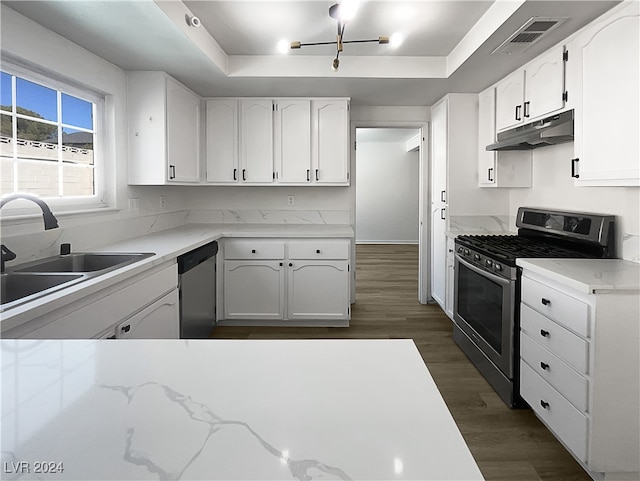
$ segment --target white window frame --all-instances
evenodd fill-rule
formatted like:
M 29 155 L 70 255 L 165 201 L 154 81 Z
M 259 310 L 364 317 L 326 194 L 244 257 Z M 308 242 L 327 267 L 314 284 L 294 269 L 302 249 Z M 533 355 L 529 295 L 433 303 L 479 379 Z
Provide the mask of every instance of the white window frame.
M 74 214 L 109 209 L 109 186 L 108 171 L 106 167 L 107 156 L 106 147 L 105 96 L 87 87 L 75 85 L 53 75 L 48 75 L 8 61 L 3 58 L 1 68 L 3 72 L 75 97 L 91 102 L 95 105 L 94 110 L 94 186 L 94 196 L 41 197 L 51 208 L 55 215 Z M 41 215 L 41 210 L 31 202 L 18 199 L 5 204 L 0 213 L 3 220 L 8 220 L 29 218 Z

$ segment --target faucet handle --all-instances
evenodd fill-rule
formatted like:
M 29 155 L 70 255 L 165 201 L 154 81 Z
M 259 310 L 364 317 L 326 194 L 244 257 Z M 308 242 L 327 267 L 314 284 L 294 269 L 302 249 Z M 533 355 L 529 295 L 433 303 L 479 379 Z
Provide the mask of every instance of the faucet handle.
M 60 255 L 69 255 L 71 252 L 71 244 L 69 243 L 64 243 L 60 245 Z
M 16 258 L 16 254 L 3 244 L 1 245 L 0 246 L 1 256 L 1 260 L 0 271 L 3 272 L 5 271 L 5 262 L 13 260 Z

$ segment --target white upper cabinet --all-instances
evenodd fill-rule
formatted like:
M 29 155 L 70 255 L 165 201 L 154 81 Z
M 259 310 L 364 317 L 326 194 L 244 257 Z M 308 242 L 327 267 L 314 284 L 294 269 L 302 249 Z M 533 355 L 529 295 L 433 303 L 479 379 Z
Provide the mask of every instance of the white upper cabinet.
M 306 183 L 311 181 L 311 100 L 278 100 L 275 105 L 275 118 L 274 139 L 275 147 L 276 179 L 277 183 Z
M 227 183 L 238 183 L 239 164 L 238 145 L 238 100 L 207 100 L 206 105 L 206 182 Z
M 188 89 L 163 72 L 128 72 L 129 166 L 129 185 L 154 185 L 196 183 L 200 182 L 200 98 Z
M 274 178 L 273 159 L 273 100 L 243 99 L 240 103 L 240 179 L 246 183 L 272 183 Z
M 318 100 L 312 101 L 312 126 L 315 134 L 312 143 L 312 160 L 313 166 L 312 179 L 317 184 L 349 185 L 349 106 L 348 101 L 343 99 L 333 100 Z
M 207 166 L 206 182 L 218 185 L 230 184 L 245 185 L 349 185 L 349 99 L 243 99 L 207 99 L 206 132 Z
M 496 141 L 496 90 L 494 86 L 479 94 L 478 150 L 478 187 L 532 187 L 532 151 L 511 151 L 499 152 L 486 150 L 486 146 Z
M 575 98 L 575 157 L 572 161 L 572 174 L 576 179 L 576 185 L 626 186 L 640 186 L 640 145 L 637 138 L 640 127 L 639 115 L 640 95 L 640 19 L 638 2 L 626 2 L 618 8 L 591 24 L 577 35 L 567 46 L 569 53 L 567 68 L 571 72 L 572 84 L 569 96 Z
M 564 60 L 563 49 L 561 45 L 551 49 L 523 68 L 514 72 L 496 85 L 496 129 L 499 131 L 529 122 L 564 108 Z

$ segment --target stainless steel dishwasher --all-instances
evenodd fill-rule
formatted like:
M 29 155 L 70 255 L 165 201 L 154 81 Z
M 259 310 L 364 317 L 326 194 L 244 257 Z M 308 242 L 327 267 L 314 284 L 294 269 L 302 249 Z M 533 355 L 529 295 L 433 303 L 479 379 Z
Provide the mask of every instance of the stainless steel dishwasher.
M 218 243 L 214 241 L 178 257 L 180 309 L 180 337 L 184 339 L 203 338 L 208 338 L 215 326 L 216 306 L 216 255 L 218 251 Z

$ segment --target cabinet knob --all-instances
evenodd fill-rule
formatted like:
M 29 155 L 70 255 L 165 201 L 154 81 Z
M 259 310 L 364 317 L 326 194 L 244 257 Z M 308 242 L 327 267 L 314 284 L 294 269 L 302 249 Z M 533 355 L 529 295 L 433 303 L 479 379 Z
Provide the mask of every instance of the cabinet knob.
M 550 335 L 549 331 L 548 331 L 541 329 L 540 332 L 541 336 L 544 337 L 549 337 Z
M 544 370 L 548 370 L 549 368 L 549 364 L 542 362 L 540 362 L 540 367 Z
M 255 248 L 254 250 L 253 248 L 251 251 L 252 254 L 255 254 L 256 252 Z
M 290 268 L 291 267 L 294 265 L 291 263 L 288 264 Z
M 540 400 L 540 404 L 544 409 L 548 409 L 550 405 L 549 403 L 543 400 Z
M 316 252 L 316 254 L 320 254 L 320 249 L 317 249 Z
M 283 262 L 279 262 L 279 266 L 283 266 L 284 265 Z
M 130 325 L 125 325 L 127 326 L 123 326 L 121 329 L 122 332 L 126 333 L 130 331 L 131 327 Z
M 545 298 L 541 298 L 541 301 L 543 305 L 547 306 L 551 304 L 551 301 Z

